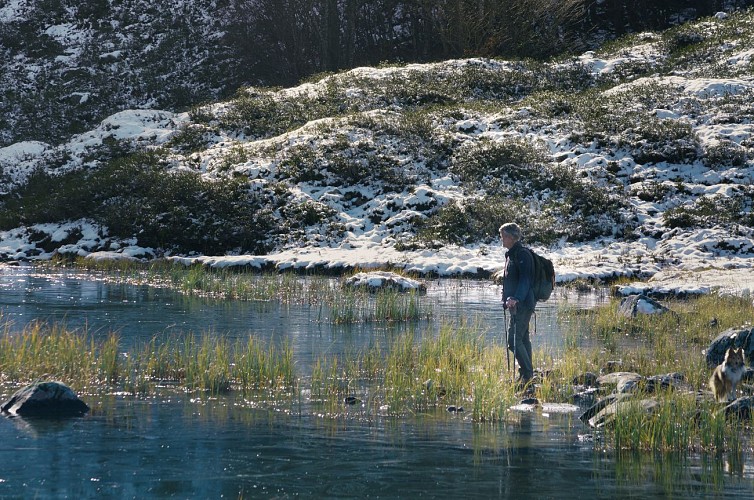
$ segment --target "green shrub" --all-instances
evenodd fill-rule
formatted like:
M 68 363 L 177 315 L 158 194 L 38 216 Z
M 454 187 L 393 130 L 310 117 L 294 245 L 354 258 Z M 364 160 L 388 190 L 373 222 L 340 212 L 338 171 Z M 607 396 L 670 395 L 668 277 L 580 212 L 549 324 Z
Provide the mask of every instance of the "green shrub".
M 589 143 L 595 141 L 598 145 L 615 149 L 623 148 L 629 150 L 638 163 L 653 162 L 687 163 L 697 159 L 701 150 L 698 139 L 694 133 L 691 124 L 680 120 L 661 118 L 650 113 L 654 109 L 682 98 L 678 90 L 670 86 L 652 82 L 633 86 L 625 90 L 608 94 L 590 91 L 578 96 L 573 102 L 575 117 L 581 120 L 581 128 L 576 128 L 571 135 L 572 141 Z
M 305 145 L 297 145 L 290 148 L 285 152 L 285 157 L 278 163 L 278 178 L 287 180 L 294 183 L 323 181 L 325 178 L 324 174 L 320 171 L 320 167 L 317 162 L 317 156 L 315 151 L 312 147 Z
M 514 139 L 499 142 L 484 139 L 465 145 L 455 151 L 451 157 L 451 164 L 450 171 L 456 175 L 463 184 L 473 189 L 485 188 L 489 192 L 503 193 L 516 191 L 516 186 L 510 184 L 534 183 L 539 184 L 541 180 L 547 177 L 544 173 L 547 156 L 543 150 L 536 145 L 524 140 Z
M 671 186 L 655 181 L 648 181 L 632 187 L 631 191 L 631 195 L 636 197 L 641 200 L 647 202 L 652 202 L 657 203 L 662 201 L 673 189 Z
M 703 160 L 706 166 L 713 169 L 736 167 L 743 167 L 750 157 L 747 149 L 732 141 L 727 139 L 721 139 L 715 144 L 704 146 L 704 155 Z
M 0 227 L 7 228 L 38 223 L 59 222 L 87 218 L 108 228 L 111 236 L 123 238 L 137 237 L 141 246 L 189 252 L 197 251 L 209 254 L 221 253 L 237 249 L 258 253 L 267 251 L 277 230 L 272 211 L 273 201 L 251 193 L 243 179 L 205 180 L 197 173 L 185 171 L 171 172 L 161 165 L 159 154 L 141 153 L 112 161 L 95 171 L 82 170 L 62 175 L 53 175 L 40 171 L 33 174 L 25 185 L 2 199 L 3 210 L 0 219 Z
M 669 209 L 663 213 L 664 224 L 671 228 L 700 228 L 721 225 L 741 224 L 747 226 L 754 225 L 754 216 L 751 212 L 751 207 L 753 196 L 752 190 L 750 189 L 742 193 L 737 193 L 732 196 L 717 195 L 700 197 L 693 204 L 680 206 Z
M 307 94 L 283 95 L 276 93 L 274 89 L 259 89 L 249 88 L 240 90 L 234 99 L 229 102 L 229 110 L 219 118 L 220 126 L 229 130 L 240 131 L 249 137 L 271 137 L 296 128 L 316 119 L 339 116 L 356 110 L 351 101 L 346 97 L 345 90 L 337 87 L 334 79 L 328 79 L 320 89 Z
M 553 244 L 563 233 L 558 228 L 557 219 L 550 208 L 533 214 L 523 201 L 498 195 L 493 195 L 475 199 L 470 198 L 461 203 L 453 202 L 443 207 L 427 220 L 417 221 L 418 228 L 416 242 L 417 246 L 432 246 L 445 243 L 457 244 L 486 243 L 493 242 L 498 236 L 499 226 L 506 222 L 516 222 L 521 226 L 528 242 L 547 244 Z M 404 244 L 407 249 L 416 246 L 410 243 Z

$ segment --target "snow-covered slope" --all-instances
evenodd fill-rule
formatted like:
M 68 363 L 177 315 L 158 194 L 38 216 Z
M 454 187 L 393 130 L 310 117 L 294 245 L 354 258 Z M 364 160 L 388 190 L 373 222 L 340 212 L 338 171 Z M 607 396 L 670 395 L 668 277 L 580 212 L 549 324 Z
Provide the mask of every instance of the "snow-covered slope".
M 754 220 L 750 214 L 754 191 L 754 42 L 751 13 L 716 17 L 661 34 L 644 33 L 616 45 L 569 60 L 543 64 L 474 59 L 398 67 L 360 68 L 296 87 L 279 90 L 251 89 L 234 100 L 205 106 L 192 116 L 160 112 L 132 111 L 111 116 L 96 129 L 57 146 L 35 142 L 16 144 L 0 150 L 0 175 L 5 175 L 5 192 L 22 182 L 33 168 L 44 167 L 55 157 L 58 172 L 98 167 L 91 149 L 111 139 L 137 141 L 139 148 L 160 148 L 168 164 L 176 171 L 193 171 L 207 179 L 245 178 L 254 193 L 285 189 L 290 206 L 307 207 L 322 215 L 275 241 L 273 251 L 263 255 L 172 255 L 176 260 L 219 266 L 246 265 L 304 269 L 396 267 L 421 273 L 490 275 L 503 267 L 504 249 L 490 237 L 454 242 L 431 237 L 417 238 L 417 232 L 436 225 L 441 211 L 455 205 L 461 215 L 493 200 L 508 200 L 518 217 L 533 221 L 534 246 L 554 259 L 559 281 L 626 276 L 669 280 L 687 280 L 692 289 L 728 287 L 754 291 Z M 14 229 L 0 233 L 0 252 L 6 259 L 47 258 L 57 248 L 48 241 L 42 250 L 33 238 L 75 225 L 78 231 L 67 231 L 66 251 L 95 256 L 102 250 L 139 254 L 137 234 L 134 239 L 109 237 L 106 229 L 85 220 Z M 489 165 L 484 158 L 521 149 L 533 158 L 527 173 L 538 178 L 519 178 L 516 161 Z M 578 191 L 606 205 L 595 210 L 579 205 Z M 199 146 L 184 146 L 186 137 L 200 137 Z M 77 233 L 101 236 L 73 241 Z M 162 249 L 148 249 L 142 255 L 160 254 Z M 259 119 L 270 108 L 273 119 Z M 495 227 L 507 220 L 487 221 Z

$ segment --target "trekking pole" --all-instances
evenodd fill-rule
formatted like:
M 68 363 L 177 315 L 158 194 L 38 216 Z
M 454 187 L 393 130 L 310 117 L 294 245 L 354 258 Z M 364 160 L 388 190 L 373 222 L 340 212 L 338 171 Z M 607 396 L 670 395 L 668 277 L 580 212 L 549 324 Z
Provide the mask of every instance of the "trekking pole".
M 532 337 L 536 335 L 537 323 L 536 308 L 533 313 L 534 321 L 534 329 L 530 331 L 532 332 L 531 335 Z M 531 367 L 532 365 L 532 370 L 534 370 L 535 365 L 534 362 L 534 353 L 532 352 L 530 357 Z M 532 372 L 532 377 L 533 375 L 533 371 Z
M 508 329 L 507 310 L 504 304 L 504 326 L 505 346 L 506 354 L 507 368 L 509 372 L 511 370 L 510 361 L 510 348 L 509 350 L 507 335 L 508 337 Z
M 534 328 L 532 332 L 532 336 L 535 336 L 537 333 L 537 319 L 536 308 L 534 312 L 533 311 L 534 324 Z
M 513 331 L 513 346 L 514 360 L 512 374 L 512 378 L 515 383 L 515 368 L 517 348 L 516 340 L 517 334 L 516 313 L 512 311 L 511 316 L 511 320 Z

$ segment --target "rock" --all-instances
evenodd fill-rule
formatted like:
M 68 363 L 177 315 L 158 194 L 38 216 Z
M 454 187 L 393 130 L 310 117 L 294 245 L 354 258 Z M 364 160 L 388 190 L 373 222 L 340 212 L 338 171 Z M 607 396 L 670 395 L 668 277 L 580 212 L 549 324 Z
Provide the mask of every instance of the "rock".
M 592 418 L 606 407 L 617 401 L 621 400 L 629 396 L 625 394 L 612 394 L 598 401 L 582 414 L 579 418 L 582 422 L 587 423 Z
M 746 420 L 750 419 L 751 414 L 754 403 L 754 397 L 743 397 L 735 400 L 726 405 L 723 411 L 726 417 L 735 417 Z
M 685 376 L 681 373 L 678 372 L 668 373 L 669 374 L 651 376 L 646 378 L 644 386 L 645 391 L 649 393 L 655 392 L 662 389 L 678 389 L 685 386 Z
M 751 340 L 754 328 L 731 328 L 720 333 L 710 344 L 704 352 L 708 368 L 714 368 L 723 362 L 728 347 L 743 348 L 745 356 L 751 362 L 754 352 L 754 344 Z
M 2 412 L 14 416 L 62 417 L 83 415 L 89 411 L 89 407 L 64 383 L 55 381 L 48 381 L 42 382 L 38 381 L 19 390 L 6 402 L 0 408 Z
M 659 402 L 654 399 L 644 399 L 640 400 L 625 398 L 620 398 L 607 405 L 586 421 L 591 427 L 596 428 L 603 427 L 612 423 L 619 412 L 626 411 L 627 408 L 633 405 L 638 405 L 641 410 L 647 413 L 654 413 L 659 406 Z
M 554 413 L 559 414 L 569 414 L 578 412 L 581 409 L 577 406 L 566 403 L 541 403 L 542 414 L 550 414 Z
M 623 316 L 632 318 L 637 316 L 639 314 L 663 314 L 669 312 L 669 309 L 658 302 L 642 294 L 634 294 L 623 298 L 619 304 L 618 311 Z
M 591 406 L 595 404 L 597 397 L 599 393 L 599 389 L 592 387 L 580 392 L 574 393 L 572 397 L 573 402 L 578 405 L 585 406 Z
M 616 392 L 621 393 L 631 392 L 637 389 L 640 382 L 645 378 L 634 372 L 615 372 L 603 375 L 602 375 L 597 378 L 597 382 L 600 387 L 607 385 L 616 386 Z

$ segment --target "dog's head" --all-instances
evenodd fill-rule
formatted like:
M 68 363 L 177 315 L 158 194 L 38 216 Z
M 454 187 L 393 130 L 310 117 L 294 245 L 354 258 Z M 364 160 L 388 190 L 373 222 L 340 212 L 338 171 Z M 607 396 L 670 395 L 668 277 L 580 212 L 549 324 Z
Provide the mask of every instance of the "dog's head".
M 726 350 L 725 358 L 724 362 L 727 366 L 740 367 L 744 365 L 744 353 L 743 348 L 739 348 L 735 349 L 731 347 Z

